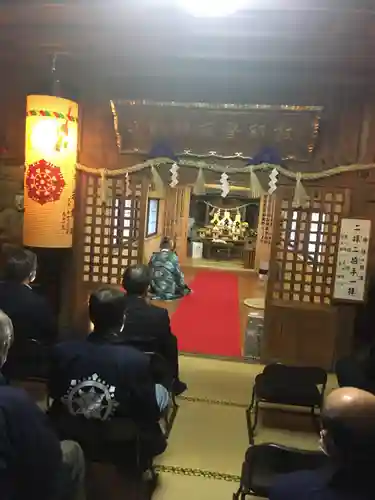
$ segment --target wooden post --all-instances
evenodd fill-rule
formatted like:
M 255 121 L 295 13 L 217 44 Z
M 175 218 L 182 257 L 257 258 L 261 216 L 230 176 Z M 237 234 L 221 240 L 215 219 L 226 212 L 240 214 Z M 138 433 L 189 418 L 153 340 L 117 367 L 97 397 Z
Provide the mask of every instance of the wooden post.
M 257 238 L 255 254 L 255 269 L 259 271 L 261 262 L 269 262 L 271 250 L 272 231 L 275 207 L 275 201 L 273 197 L 266 194 L 261 197 L 260 202 L 259 217 L 258 221 Z

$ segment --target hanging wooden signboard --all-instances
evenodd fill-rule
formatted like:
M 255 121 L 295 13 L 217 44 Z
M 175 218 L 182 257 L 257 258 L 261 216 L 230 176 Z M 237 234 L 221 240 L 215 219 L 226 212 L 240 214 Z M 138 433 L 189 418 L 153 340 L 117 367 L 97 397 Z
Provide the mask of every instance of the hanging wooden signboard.
M 333 294 L 333 299 L 342 301 L 357 302 L 364 302 L 366 295 L 366 280 L 369 245 L 371 234 L 371 220 L 343 218 L 341 222 L 338 253 L 337 255 L 335 279 Z
M 319 129 L 319 120 L 323 108 L 316 106 L 272 105 L 188 103 L 141 101 L 125 101 L 116 102 L 116 117 L 123 153 L 141 152 L 147 154 L 157 142 L 162 141 L 168 144 L 176 154 L 207 155 L 220 155 L 254 157 L 262 147 L 275 147 L 283 159 L 308 161 L 314 148 Z

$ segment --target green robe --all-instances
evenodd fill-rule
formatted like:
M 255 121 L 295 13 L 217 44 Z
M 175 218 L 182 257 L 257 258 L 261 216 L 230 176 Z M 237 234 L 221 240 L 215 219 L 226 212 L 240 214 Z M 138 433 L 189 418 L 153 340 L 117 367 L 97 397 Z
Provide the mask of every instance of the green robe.
M 149 264 L 151 271 L 151 291 L 155 296 L 154 298 L 162 300 L 172 300 L 184 296 L 188 290 L 185 284 L 184 276 L 180 268 L 178 258 L 175 252 L 168 250 L 163 250 L 154 253 L 151 257 Z

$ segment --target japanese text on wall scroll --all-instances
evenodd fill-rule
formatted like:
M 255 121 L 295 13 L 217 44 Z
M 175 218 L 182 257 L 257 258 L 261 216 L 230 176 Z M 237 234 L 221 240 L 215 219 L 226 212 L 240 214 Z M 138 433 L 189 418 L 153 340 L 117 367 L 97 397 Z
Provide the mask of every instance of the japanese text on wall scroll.
M 127 152 L 139 151 L 147 154 L 155 143 L 162 140 L 167 142 L 176 154 L 188 151 L 193 154 L 202 155 L 214 154 L 221 155 L 233 155 L 240 154 L 246 157 L 254 157 L 262 147 L 276 147 L 282 158 L 307 161 L 313 151 L 318 133 L 320 114 L 323 108 L 308 106 L 295 106 L 241 105 L 227 104 L 189 103 L 137 101 L 118 101 L 117 106 L 119 133 L 121 137 L 122 149 Z
M 371 232 L 371 220 L 354 219 L 344 218 L 341 222 L 339 244 L 336 267 L 335 283 L 333 295 L 333 299 L 340 300 L 358 302 L 362 302 L 365 300 L 366 288 L 366 279 L 368 255 Z

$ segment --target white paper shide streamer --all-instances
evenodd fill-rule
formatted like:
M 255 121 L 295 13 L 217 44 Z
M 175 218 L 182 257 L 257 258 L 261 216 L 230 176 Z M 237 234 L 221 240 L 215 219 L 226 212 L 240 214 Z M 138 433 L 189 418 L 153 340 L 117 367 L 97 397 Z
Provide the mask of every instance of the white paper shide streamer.
M 171 181 L 169 185 L 173 188 L 177 186 L 179 182 L 178 172 L 179 170 L 179 165 L 178 167 L 177 163 L 173 163 L 171 169 L 170 167 L 171 177 Z
M 275 167 L 271 172 L 269 176 L 269 180 L 270 179 L 268 184 L 269 188 L 268 190 L 268 194 L 272 195 L 276 190 L 277 189 L 278 175 L 278 171 Z
M 131 196 L 130 181 L 129 174 L 127 171 L 125 174 L 125 198 L 127 198 Z
M 303 207 L 301 208 L 306 207 L 309 203 L 310 199 L 302 183 L 302 175 L 299 171 L 296 176 L 296 184 L 294 194 L 293 203 L 293 207 L 298 208 Z
M 230 189 L 228 179 L 228 175 L 225 173 L 223 173 L 220 178 L 221 190 L 221 195 L 224 199 L 229 193 Z

